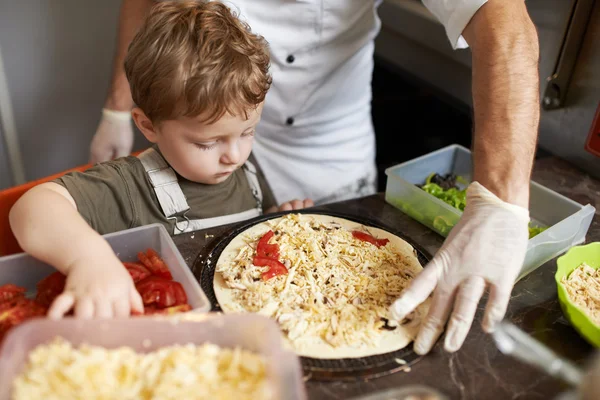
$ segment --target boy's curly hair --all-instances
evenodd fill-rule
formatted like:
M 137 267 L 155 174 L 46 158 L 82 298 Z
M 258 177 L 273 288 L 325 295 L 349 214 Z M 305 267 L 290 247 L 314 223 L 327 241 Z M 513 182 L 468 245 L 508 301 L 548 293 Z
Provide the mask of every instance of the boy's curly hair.
M 250 27 L 239 19 L 227 6 L 218 1 L 175 1 L 158 3 L 153 7 L 145 22 L 130 44 L 125 61 L 125 70 L 134 101 L 154 123 L 183 116 L 190 117 L 201 116 L 206 123 L 213 123 L 226 114 L 239 115 L 259 105 L 264 100 L 272 81 L 269 71 L 270 61 L 268 45 L 263 37 L 252 33 Z

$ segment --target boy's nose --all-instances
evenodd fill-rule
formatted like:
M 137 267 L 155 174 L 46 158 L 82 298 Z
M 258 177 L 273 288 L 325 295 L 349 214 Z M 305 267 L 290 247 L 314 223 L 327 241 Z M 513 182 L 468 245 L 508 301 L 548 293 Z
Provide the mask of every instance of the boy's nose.
M 240 152 L 237 143 L 233 143 L 228 146 L 227 147 L 227 151 L 223 154 L 222 158 L 222 162 L 226 164 L 235 164 L 239 163 L 240 159 Z

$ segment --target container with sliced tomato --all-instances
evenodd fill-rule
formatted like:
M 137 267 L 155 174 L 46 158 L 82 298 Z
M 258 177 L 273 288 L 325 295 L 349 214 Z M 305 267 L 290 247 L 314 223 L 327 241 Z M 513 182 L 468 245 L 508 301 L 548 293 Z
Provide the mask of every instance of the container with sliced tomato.
M 131 276 L 134 282 L 144 293 L 146 299 L 145 314 L 172 314 L 178 312 L 209 312 L 210 303 L 164 227 L 160 223 L 145 226 L 113 233 L 104 236 Z M 44 316 L 54 300 L 65 288 L 66 276 L 44 263 L 26 254 L 0 257 L 0 342 L 4 333 L 13 326 L 31 318 Z

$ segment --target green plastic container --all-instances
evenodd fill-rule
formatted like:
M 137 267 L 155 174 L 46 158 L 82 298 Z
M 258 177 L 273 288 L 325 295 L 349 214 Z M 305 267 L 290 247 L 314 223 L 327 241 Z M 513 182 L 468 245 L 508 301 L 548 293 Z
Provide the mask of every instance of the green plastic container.
M 600 348 L 600 326 L 594 324 L 588 316 L 578 307 L 570 301 L 566 290 L 561 281 L 563 277 L 567 276 L 574 270 L 584 262 L 594 269 L 600 268 L 600 242 L 593 242 L 589 244 L 573 247 L 562 256 L 557 259 L 557 270 L 555 275 L 555 279 L 557 286 L 558 296 L 561 307 L 566 318 L 579 333 L 583 337 L 591 344 L 595 347 Z

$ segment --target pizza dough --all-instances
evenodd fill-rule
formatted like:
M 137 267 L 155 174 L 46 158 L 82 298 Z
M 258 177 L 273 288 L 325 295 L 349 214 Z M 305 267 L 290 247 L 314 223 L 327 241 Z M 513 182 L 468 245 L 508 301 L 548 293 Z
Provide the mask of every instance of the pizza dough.
M 420 324 L 429 307 L 429 299 L 418 307 L 405 321 L 392 321 L 388 309 L 403 289 L 422 269 L 412 246 L 402 239 L 386 231 L 341 218 L 317 214 L 288 214 L 258 224 L 237 235 L 225 248 L 217 261 L 213 290 L 224 313 L 257 312 L 279 321 L 286 346 L 302 356 L 324 359 L 356 358 L 391 352 L 404 348 L 416 337 Z M 280 259 L 288 268 L 288 273 L 265 281 L 259 277 L 269 267 L 255 267 L 252 262 L 258 241 L 268 230 L 273 230 L 276 236 L 269 241 L 280 245 Z M 380 247 L 353 237 L 352 230 L 366 232 L 378 239 L 389 239 L 388 244 Z

